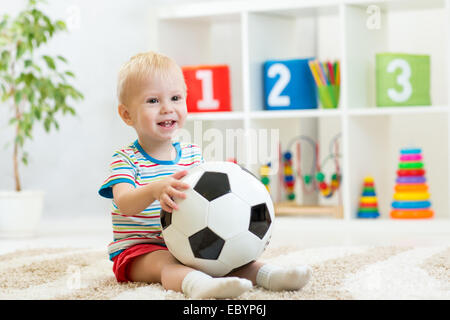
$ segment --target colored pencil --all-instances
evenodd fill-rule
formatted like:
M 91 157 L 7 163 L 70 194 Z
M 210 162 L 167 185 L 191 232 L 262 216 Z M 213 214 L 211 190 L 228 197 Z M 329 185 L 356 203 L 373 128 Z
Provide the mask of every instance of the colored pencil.
M 331 63 L 331 62 L 328 61 L 327 64 L 329 72 L 330 80 L 331 84 L 336 84 L 334 74 L 333 67 Z
M 327 78 L 325 71 L 325 69 L 322 64 L 323 63 L 318 62 L 318 66 L 319 64 L 323 77 L 325 86 L 326 85 L 328 85 L 329 84 Z
M 340 85 L 340 62 L 338 59 L 337 64 L 337 85 Z
M 328 69 L 326 66 L 325 62 L 322 62 L 321 65 L 322 69 L 324 73 L 325 78 L 327 79 L 327 84 L 329 80 Z
M 337 64 L 336 60 L 333 64 L 334 76 L 336 86 L 337 84 Z
M 326 85 L 326 83 L 322 70 L 321 70 L 319 62 L 316 60 L 315 59 L 314 64 L 316 69 L 318 73 L 320 80 L 321 78 L 321 83 L 322 85 Z
M 326 81 L 318 60 L 315 61 L 315 66 L 318 73 L 319 77 L 321 80 L 321 85 L 326 85 Z
M 313 62 L 311 60 L 307 62 L 309 63 L 308 64 L 312 73 L 312 74 L 317 86 L 320 86 L 321 84 L 320 79 L 314 66 Z

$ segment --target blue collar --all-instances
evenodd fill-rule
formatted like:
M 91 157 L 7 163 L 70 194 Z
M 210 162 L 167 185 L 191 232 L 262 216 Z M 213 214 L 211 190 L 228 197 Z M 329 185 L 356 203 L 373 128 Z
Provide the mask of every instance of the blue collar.
M 170 165 L 177 164 L 179 161 L 181 157 L 181 148 L 179 142 L 175 142 L 172 144 L 175 148 L 177 154 L 175 159 L 173 160 L 159 160 L 152 157 L 146 153 L 139 143 L 137 139 L 134 143 L 134 145 L 145 158 L 150 161 L 154 163 L 165 165 Z

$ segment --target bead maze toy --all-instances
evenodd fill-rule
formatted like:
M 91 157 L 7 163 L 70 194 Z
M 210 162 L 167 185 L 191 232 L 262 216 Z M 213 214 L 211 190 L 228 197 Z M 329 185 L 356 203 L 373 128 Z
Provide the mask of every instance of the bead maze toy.
M 398 166 L 395 190 L 393 197 L 392 208 L 390 215 L 392 219 L 417 219 L 432 218 L 434 214 L 429 200 L 430 196 L 426 182 L 422 153 L 421 148 L 406 148 L 400 150 L 400 161 Z
M 279 149 L 279 161 L 282 165 L 278 173 L 279 177 L 279 186 L 283 187 L 279 189 L 278 199 L 282 199 L 281 192 L 284 187 L 285 201 L 280 201 L 274 205 L 276 214 L 330 214 L 337 217 L 342 217 L 342 206 L 301 206 L 296 203 L 295 185 L 297 181 L 300 183 L 302 192 L 305 194 L 318 193 L 325 198 L 330 198 L 338 192 L 342 177 L 340 170 L 339 159 L 340 155 L 338 142 L 339 134 L 332 139 L 330 146 L 330 154 L 320 164 L 319 159 L 319 144 L 309 137 L 304 135 L 294 137 L 287 146 L 287 150 L 282 153 L 280 144 Z M 305 142 L 310 145 L 313 153 L 313 159 L 310 171 L 303 174 L 301 167 L 302 156 L 301 147 L 301 142 Z M 333 160 L 335 165 L 335 171 L 331 176 L 331 181 L 327 183 L 323 169 L 329 160 Z M 261 166 L 261 179 L 265 179 L 267 183 L 266 188 L 269 182 L 263 174 L 264 168 Z M 295 157 L 291 151 L 295 143 L 296 148 Z
M 261 181 L 264 185 L 269 193 L 270 193 L 270 188 L 269 183 L 270 185 L 270 177 L 269 179 L 271 164 L 269 161 L 266 165 L 261 166 L 260 171 Z
M 380 216 L 378 209 L 378 203 L 376 194 L 375 189 L 374 178 L 370 176 L 366 176 L 363 181 L 363 189 L 362 194 L 360 198 L 359 206 L 357 214 L 358 218 L 376 218 Z
M 303 192 L 315 192 L 320 191 L 321 195 L 327 198 L 332 197 L 340 185 L 341 178 L 340 169 L 338 158 L 339 157 L 337 139 L 340 135 L 339 133 L 332 141 L 330 145 L 330 153 L 320 165 L 319 160 L 319 145 L 314 140 L 307 136 L 302 135 L 292 139 L 283 155 L 283 161 L 284 185 L 286 190 L 287 200 L 295 200 L 295 194 L 293 192 L 295 184 L 295 180 L 294 171 L 292 167 L 292 155 L 291 150 L 294 143 L 296 143 L 296 153 L 297 157 L 296 162 L 297 175 L 302 184 L 302 188 Z M 303 140 L 309 143 L 313 149 L 313 164 L 309 174 L 302 174 L 301 167 L 301 149 L 299 140 Z M 321 169 L 324 168 L 327 162 L 334 159 L 336 172 L 332 174 L 330 183 L 325 182 L 325 176 Z M 333 152 L 333 143 L 334 143 L 337 149 Z

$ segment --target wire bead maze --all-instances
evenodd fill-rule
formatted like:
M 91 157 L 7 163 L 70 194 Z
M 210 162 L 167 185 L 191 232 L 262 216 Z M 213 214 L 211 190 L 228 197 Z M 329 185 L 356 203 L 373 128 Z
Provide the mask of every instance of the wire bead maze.
M 319 144 L 309 137 L 305 135 L 300 135 L 291 139 L 285 152 L 281 154 L 281 146 L 279 146 L 279 160 L 283 165 L 281 170 L 279 170 L 279 179 L 282 186 L 283 184 L 286 194 L 287 200 L 291 201 L 295 200 L 295 187 L 296 179 L 293 166 L 293 155 L 291 151 L 295 143 L 296 150 L 295 169 L 298 180 L 301 181 L 302 191 L 307 194 L 320 191 L 321 195 L 326 198 L 331 198 L 339 188 L 341 183 L 342 177 L 339 161 L 340 156 L 338 140 L 342 134 L 338 133 L 330 142 L 329 149 L 329 153 L 320 164 L 319 149 Z M 302 155 L 301 141 L 309 144 L 313 153 L 312 165 L 310 171 L 303 175 L 301 167 Z M 331 181 L 327 182 L 323 170 L 329 161 L 334 161 L 335 172 L 331 176 Z M 262 178 L 264 183 L 268 189 L 269 182 L 267 176 Z

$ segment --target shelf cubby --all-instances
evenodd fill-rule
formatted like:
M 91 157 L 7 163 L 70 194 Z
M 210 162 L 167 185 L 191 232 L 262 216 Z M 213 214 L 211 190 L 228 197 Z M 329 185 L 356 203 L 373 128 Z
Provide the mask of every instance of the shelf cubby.
M 431 93 L 431 102 L 432 106 L 448 105 L 448 40 L 449 36 L 448 19 L 448 9 L 444 1 L 416 1 L 359 1 L 354 3 L 350 2 L 343 7 L 345 47 L 345 59 L 347 66 L 343 79 L 348 91 L 347 102 L 349 109 L 376 108 L 375 71 L 375 57 L 377 53 L 391 52 L 396 53 L 409 53 L 430 55 Z M 374 7 L 372 11 L 367 11 L 370 6 Z M 373 14 L 373 20 L 369 20 Z
M 250 111 L 264 111 L 263 63 L 268 60 L 291 59 L 310 58 L 314 57 L 320 60 L 334 60 L 339 59 L 340 49 L 338 5 L 318 8 L 304 7 L 293 9 L 286 9 L 249 11 L 247 15 L 248 59 L 249 77 Z
M 400 149 L 410 147 L 421 148 L 427 182 L 431 196 L 432 207 L 436 213 L 436 218 L 447 218 L 449 186 L 448 181 L 448 162 L 447 153 L 449 141 L 447 136 L 440 133 L 448 131 L 448 119 L 439 114 L 428 113 L 424 114 L 393 115 L 363 116 L 351 117 L 349 121 L 350 138 L 349 143 L 349 161 L 351 169 L 346 176 L 350 181 L 351 209 L 352 218 L 356 216 L 358 201 L 362 188 L 363 178 L 367 175 L 374 176 L 375 184 L 381 218 L 388 218 L 394 190 L 397 169 L 399 162 Z M 434 130 L 429 130 L 424 127 L 423 123 L 433 123 Z
M 158 27 L 158 50 L 172 57 L 180 66 L 193 65 L 227 64 L 230 68 L 231 102 L 233 111 L 243 111 L 242 72 L 242 40 L 241 36 L 242 22 L 241 14 L 219 14 L 211 16 L 199 16 L 176 18 L 171 18 L 167 17 L 159 20 Z
M 300 142 L 300 153 L 301 157 L 300 166 L 302 174 L 310 174 L 315 171 L 316 165 L 313 154 L 315 153 L 314 145 L 308 140 L 311 139 L 318 144 L 319 148 L 318 161 L 322 171 L 326 177 L 326 181 L 329 183 L 331 179 L 331 175 L 336 172 L 335 163 L 332 158 L 327 158 L 329 154 L 335 152 L 333 145 L 329 145 L 335 140 L 338 140 L 339 150 L 336 150 L 341 154 L 342 141 L 341 136 L 341 124 L 340 117 L 336 116 L 334 117 L 329 117 L 309 119 L 310 118 L 271 119 L 265 118 L 252 121 L 250 129 L 254 135 L 258 137 L 258 145 L 252 144 L 249 145 L 251 156 L 249 160 L 248 166 L 254 173 L 259 174 L 259 169 L 261 165 L 271 161 L 272 167 L 272 175 L 269 177 L 271 181 L 271 193 L 275 202 L 282 202 L 286 200 L 283 188 L 279 182 L 278 170 L 283 170 L 283 163 L 280 163 L 278 156 L 278 148 L 281 147 L 282 153 L 289 150 L 293 156 L 292 162 L 295 173 L 298 165 L 297 156 L 297 142 Z M 303 193 L 300 178 L 295 174 L 296 184 L 296 204 L 322 206 L 341 205 L 342 203 L 340 196 L 335 196 L 329 199 L 325 199 L 316 192 L 311 192 L 311 186 L 306 186 L 307 192 Z M 266 134 L 259 134 L 260 130 L 264 130 Z M 339 157 L 339 164 L 343 162 Z M 279 140 L 280 146 L 275 142 Z M 273 137 L 272 132 L 277 132 Z M 298 138 L 302 136 L 307 138 Z

